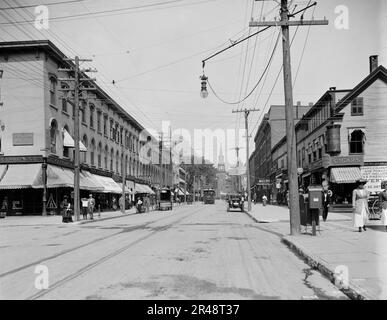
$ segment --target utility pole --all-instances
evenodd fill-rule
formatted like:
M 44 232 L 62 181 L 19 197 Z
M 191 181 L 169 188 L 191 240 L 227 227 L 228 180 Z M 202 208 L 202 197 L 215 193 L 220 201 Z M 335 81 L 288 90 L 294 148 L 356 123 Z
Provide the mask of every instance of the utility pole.
M 248 117 L 251 111 L 252 112 L 261 111 L 258 109 L 253 108 L 249 109 L 245 108 L 246 109 L 232 110 L 232 113 L 242 113 L 243 111 L 245 118 L 245 122 L 246 142 L 246 169 L 247 185 L 248 205 L 248 211 L 251 211 L 251 197 L 250 182 L 250 178 L 249 157 L 249 142 L 248 121 Z M 237 153 L 239 153 L 239 148 L 237 148 Z
M 126 198 L 125 194 L 126 178 L 126 165 L 124 153 L 125 151 L 124 145 L 121 140 L 120 140 L 122 144 L 122 156 L 121 160 L 122 184 L 122 197 L 123 201 L 121 210 L 122 214 L 125 214 L 125 203 Z
M 327 25 L 329 20 L 306 20 L 302 19 L 298 21 L 289 21 L 289 18 L 293 17 L 297 14 L 308 9 L 318 3 L 316 2 L 290 15 L 287 0 L 281 0 L 281 8 L 280 12 L 281 16 L 281 21 L 263 21 L 259 22 L 255 21 L 250 22 L 249 27 L 274 26 L 281 26 L 282 32 L 283 58 L 284 91 L 285 99 L 286 134 L 287 148 L 287 162 L 289 186 L 290 221 L 290 235 L 296 235 L 300 234 L 300 214 L 298 190 L 298 180 L 296 156 L 296 141 L 294 124 L 293 105 L 292 79 L 291 72 L 290 48 L 289 35 L 289 26 L 318 25 Z
M 230 148 L 236 150 L 237 162 L 236 168 L 237 167 L 238 169 L 240 164 L 239 161 L 239 150 L 242 148 L 238 146 L 234 148 Z M 239 177 L 240 179 L 239 175 L 235 176 L 237 177 L 236 189 L 237 189 L 236 191 L 237 193 L 240 192 L 240 184 Z
M 63 59 L 66 61 L 73 61 L 74 65 L 71 69 L 59 68 L 57 71 L 74 72 L 74 79 L 70 78 L 60 78 L 57 80 L 61 81 L 68 82 L 66 81 L 74 82 L 74 89 L 60 89 L 60 91 L 74 91 L 74 100 L 73 102 L 67 98 L 67 101 L 74 106 L 74 215 L 75 221 L 79 221 L 80 217 L 80 155 L 79 140 L 80 142 L 79 133 L 79 95 L 80 91 L 96 90 L 94 87 L 88 88 L 80 88 L 80 85 L 84 82 L 92 82 L 96 80 L 92 78 L 81 78 L 82 73 L 89 72 L 96 72 L 96 70 L 87 69 L 83 70 L 80 70 L 79 65 L 80 62 L 89 62 L 93 60 L 89 59 L 80 59 L 77 55 L 74 59 L 68 58 Z

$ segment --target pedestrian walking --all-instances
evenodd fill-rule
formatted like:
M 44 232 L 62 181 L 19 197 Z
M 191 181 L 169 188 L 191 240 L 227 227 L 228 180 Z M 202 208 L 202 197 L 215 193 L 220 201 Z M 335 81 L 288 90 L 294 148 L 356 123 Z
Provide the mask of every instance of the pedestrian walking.
M 87 220 L 88 208 L 88 199 L 86 198 L 81 198 L 82 210 L 83 220 Z
M 93 220 L 93 215 L 95 207 L 95 200 L 92 195 L 92 194 L 89 195 L 88 204 L 88 212 L 90 216 L 90 220 Z
M 264 194 L 262 197 L 263 206 L 266 206 L 267 202 L 267 196 Z
M 71 205 L 68 200 L 68 196 L 66 195 L 65 195 L 62 202 L 61 201 L 60 207 L 62 211 L 62 223 L 64 223 L 73 222 L 71 214 L 72 214 L 71 207 Z
M 367 181 L 363 179 L 359 179 L 357 182 L 357 188 L 353 190 L 352 199 L 352 204 L 354 212 L 353 222 L 355 228 L 358 228 L 359 232 L 362 232 L 362 228 L 366 232 L 366 224 L 369 212 L 368 207 L 368 202 L 369 194 L 367 190 L 365 189 L 365 185 Z
M 142 205 L 143 203 L 140 197 L 139 197 L 136 204 L 136 208 L 138 213 L 141 213 L 142 211 Z
M 119 204 L 121 212 L 123 210 L 125 210 L 125 201 L 123 196 L 121 195 L 119 199 Z
M 331 199 L 328 188 L 324 188 L 323 195 L 323 221 L 326 222 Z
M 387 190 L 386 188 L 381 192 L 379 194 L 379 200 L 381 207 L 382 211 L 381 212 L 381 223 L 384 227 L 385 226 L 387 232 Z

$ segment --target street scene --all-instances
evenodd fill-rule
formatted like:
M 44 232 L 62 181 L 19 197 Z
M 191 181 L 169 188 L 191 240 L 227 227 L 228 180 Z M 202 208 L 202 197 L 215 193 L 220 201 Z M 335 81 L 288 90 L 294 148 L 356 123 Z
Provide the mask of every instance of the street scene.
M 1 0 L 0 10 L 0 300 L 226 300 L 387 300 L 387 104 L 387 4 L 382 0 L 363 1 L 355 0 L 298 1 L 294 0 L 114 0 Z M 153 305 L 146 315 L 164 314 L 166 309 Z M 215 304 L 209 312 L 218 314 Z

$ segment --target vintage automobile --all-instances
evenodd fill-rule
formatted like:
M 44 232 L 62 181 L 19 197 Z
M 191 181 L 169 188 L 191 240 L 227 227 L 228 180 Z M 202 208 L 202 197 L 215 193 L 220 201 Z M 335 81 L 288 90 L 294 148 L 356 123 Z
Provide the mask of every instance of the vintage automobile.
M 227 198 L 227 212 L 229 212 L 232 210 L 236 209 L 240 209 L 242 213 L 244 210 L 244 199 L 242 195 L 240 194 L 229 194 Z

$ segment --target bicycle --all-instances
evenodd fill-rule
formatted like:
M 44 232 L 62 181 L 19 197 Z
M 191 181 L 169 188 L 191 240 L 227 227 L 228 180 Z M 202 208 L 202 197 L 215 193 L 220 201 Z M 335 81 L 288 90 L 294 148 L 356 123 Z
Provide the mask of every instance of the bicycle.
M 369 204 L 369 217 L 367 217 L 371 220 L 380 220 L 381 218 L 381 214 L 382 210 L 381 205 L 378 198 L 375 199 L 370 199 Z

